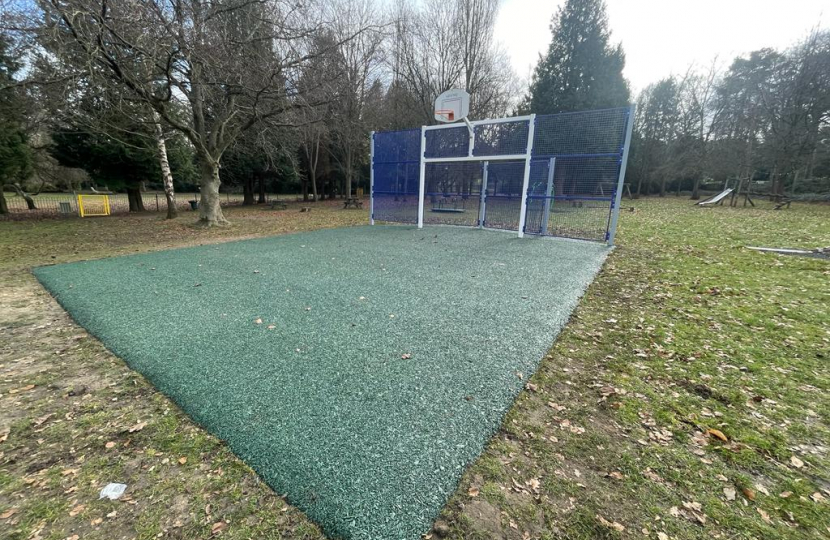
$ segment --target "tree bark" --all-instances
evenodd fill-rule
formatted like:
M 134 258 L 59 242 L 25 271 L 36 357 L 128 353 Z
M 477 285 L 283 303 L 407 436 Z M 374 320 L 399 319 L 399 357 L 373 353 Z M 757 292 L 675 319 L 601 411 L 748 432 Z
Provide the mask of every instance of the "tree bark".
M 9 211 L 6 199 L 2 189 L 2 186 L 0 186 L 0 215 L 4 215 L 9 213 Z
M 15 183 L 13 184 L 7 184 L 6 186 L 10 187 L 15 190 L 18 196 L 22 197 L 26 202 L 28 210 L 37 210 L 36 204 L 33 198 L 27 193 L 23 190 L 19 184 Z M 6 212 L 0 212 L 1 213 L 8 213 L 7 203 L 4 198 L 2 204 L 6 208 Z M 0 192 L 2 192 L 3 186 L 0 186 Z
M 243 186 L 243 206 L 250 206 L 254 205 L 254 177 L 250 176 L 244 181 Z
M 315 168 L 310 168 L 310 182 L 312 190 L 312 200 L 316 202 L 318 200 L 317 183 L 316 172 Z
M 155 134 L 160 166 L 167 205 L 167 212 L 166 219 L 173 219 L 177 217 L 177 212 L 174 187 L 172 174 L 169 163 L 166 148 L 166 144 L 158 113 L 154 113 L 155 125 Z
M 259 191 L 257 204 L 264 204 L 266 201 L 266 187 L 265 182 L 266 174 L 259 174 Z
M 701 180 L 700 176 L 696 177 L 694 181 L 693 188 L 690 200 L 699 200 L 700 198 L 699 190 L 701 181 Z
M 130 212 L 144 212 L 145 210 L 143 203 L 143 199 L 141 195 L 140 187 L 127 187 L 128 200 Z
M 208 159 L 204 157 L 200 157 L 200 185 L 201 197 L 199 207 L 199 223 L 208 227 L 217 226 L 223 226 L 230 223 L 225 219 L 220 204 L 219 188 L 221 184 L 219 176 L 219 165 L 216 161 Z

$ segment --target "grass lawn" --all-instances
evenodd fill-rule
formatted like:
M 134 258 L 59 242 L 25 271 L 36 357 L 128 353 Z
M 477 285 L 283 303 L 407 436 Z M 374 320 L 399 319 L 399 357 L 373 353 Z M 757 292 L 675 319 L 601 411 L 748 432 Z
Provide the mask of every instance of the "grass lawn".
M 648 200 L 623 203 L 636 211 L 622 214 L 618 247 L 482 456 L 469 468 L 431 535 L 458 538 L 812 538 L 830 534 L 830 457 L 830 374 L 825 364 L 830 353 L 830 263 L 822 260 L 762 254 L 743 249 L 744 245 L 811 247 L 830 245 L 830 207 L 794 204 L 789 210 L 691 207 L 687 200 Z M 35 265 L 318 228 L 366 223 L 365 213 L 326 206 L 301 215 L 293 205 L 283 212 L 239 208 L 227 212 L 235 226 L 215 231 L 192 228 L 188 214 L 171 223 L 150 215 L 87 220 L 0 223 L 0 454 L 0 535 L 12 538 L 206 538 L 322 538 L 316 526 L 267 487 L 219 441 L 205 432 L 71 320 L 27 271 Z M 119 502 L 97 500 L 97 491 L 109 480 L 131 485 Z

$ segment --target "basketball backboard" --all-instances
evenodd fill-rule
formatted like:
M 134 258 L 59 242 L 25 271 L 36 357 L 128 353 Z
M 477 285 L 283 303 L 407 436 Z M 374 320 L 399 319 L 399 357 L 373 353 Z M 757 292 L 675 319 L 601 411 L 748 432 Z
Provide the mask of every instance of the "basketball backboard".
M 469 113 L 470 95 L 463 90 L 457 89 L 451 89 L 439 95 L 435 102 L 435 110 L 434 117 L 436 121 L 444 123 L 449 123 L 463 120 Z

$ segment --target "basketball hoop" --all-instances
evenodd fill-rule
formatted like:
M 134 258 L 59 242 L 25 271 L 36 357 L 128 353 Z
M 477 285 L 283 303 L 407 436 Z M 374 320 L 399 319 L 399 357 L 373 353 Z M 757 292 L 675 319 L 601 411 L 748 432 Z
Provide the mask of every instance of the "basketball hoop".
M 468 93 L 459 89 L 453 89 L 445 92 L 438 96 L 435 102 L 434 117 L 436 121 L 443 123 L 450 123 L 465 119 L 469 113 L 469 109 L 470 97 Z
M 451 109 L 444 109 L 442 110 L 436 110 L 435 113 L 436 120 L 444 122 L 453 122 L 455 119 L 455 111 Z

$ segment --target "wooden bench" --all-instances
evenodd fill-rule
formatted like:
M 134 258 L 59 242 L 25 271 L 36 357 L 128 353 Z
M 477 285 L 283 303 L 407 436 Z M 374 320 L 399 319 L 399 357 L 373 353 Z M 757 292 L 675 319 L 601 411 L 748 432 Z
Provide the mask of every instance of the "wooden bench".
M 346 198 L 344 202 L 344 209 L 352 207 L 358 209 L 363 209 L 363 200 L 356 198 Z

